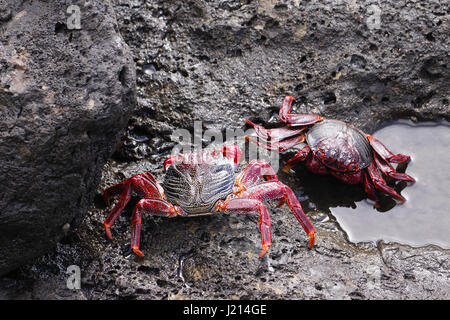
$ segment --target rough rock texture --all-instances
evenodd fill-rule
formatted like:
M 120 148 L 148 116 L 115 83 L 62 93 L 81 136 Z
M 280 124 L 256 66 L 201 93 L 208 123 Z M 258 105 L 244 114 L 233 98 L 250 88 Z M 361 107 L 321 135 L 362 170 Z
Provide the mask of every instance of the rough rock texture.
M 169 139 L 173 129 L 184 128 L 192 130 L 194 120 L 202 120 L 204 129 L 244 128 L 243 118 L 269 125 L 278 122 L 276 114 L 283 96 L 292 95 L 297 98 L 297 111 L 316 113 L 354 123 L 369 132 L 391 119 L 408 118 L 419 120 L 450 119 L 449 107 L 448 6 L 438 1 L 273 1 L 135 1 L 115 0 L 115 5 L 121 32 L 133 52 L 137 67 L 138 110 L 132 118 L 115 157 L 104 167 L 102 180 L 89 216 L 60 242 L 56 251 L 0 280 L 0 298 L 107 299 L 426 299 L 449 299 L 450 252 L 434 246 L 415 248 L 394 243 L 350 243 L 327 209 L 327 205 L 349 205 L 365 196 L 359 187 L 339 184 L 334 180 L 299 172 L 298 176 L 281 174 L 280 179 L 293 188 L 318 231 L 317 245 L 310 251 L 306 246 L 307 238 L 296 220 L 286 208 L 271 207 L 273 244 L 268 255 L 259 261 L 260 242 L 257 216 L 210 216 L 188 219 L 169 219 L 146 217 L 142 228 L 141 249 L 147 255 L 142 259 L 129 254 L 129 224 L 132 208 L 138 199 L 133 199 L 112 229 L 114 242 L 105 239 L 102 222 L 108 212 L 101 197 L 103 188 L 139 172 L 149 170 L 162 179 L 162 158 L 175 143 Z M 73 263 L 81 268 L 81 290 L 68 290 L 66 268 Z M 319 192 L 328 194 L 325 204 L 307 189 L 311 179 L 325 179 Z
M 348 121 L 366 130 L 372 130 L 387 120 L 412 117 L 421 120 L 443 117 L 449 119 L 448 85 L 449 81 L 448 6 L 438 1 L 382 1 L 373 8 L 376 1 L 224 1 L 154 1 L 150 3 L 117 0 L 116 7 L 120 12 L 119 21 L 124 38 L 134 50 L 138 76 L 139 110 L 132 119 L 121 149 L 125 159 L 142 159 L 165 151 L 171 147 L 170 132 L 177 128 L 192 128 L 194 120 L 202 120 L 204 129 L 242 128 L 243 119 L 277 122 L 276 114 L 284 95 L 292 95 L 298 100 L 298 112 L 320 113 L 325 116 Z M 376 20 L 379 11 L 380 21 Z
M 50 250 L 70 227 L 76 226 L 87 211 L 101 177 L 101 171 L 106 161 L 111 155 L 135 105 L 135 70 L 129 49 L 120 35 L 112 5 L 106 1 L 91 1 L 84 7 L 84 1 L 0 1 L 0 184 L 1 188 L 0 207 L 0 275 Z M 71 14 L 66 12 L 69 6 L 78 4 L 81 15 L 81 30 L 73 29 Z

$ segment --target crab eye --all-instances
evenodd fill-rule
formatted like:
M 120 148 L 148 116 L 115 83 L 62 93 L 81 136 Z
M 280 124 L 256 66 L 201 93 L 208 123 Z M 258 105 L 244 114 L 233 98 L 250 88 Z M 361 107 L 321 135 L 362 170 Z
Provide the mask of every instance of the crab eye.
M 357 171 L 358 169 L 358 165 L 356 163 L 352 162 L 347 166 L 348 171 Z

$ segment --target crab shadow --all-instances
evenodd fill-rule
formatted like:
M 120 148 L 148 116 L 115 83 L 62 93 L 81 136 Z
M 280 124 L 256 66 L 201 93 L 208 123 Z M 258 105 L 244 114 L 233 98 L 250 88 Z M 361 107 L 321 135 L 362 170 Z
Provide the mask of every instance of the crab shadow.
M 235 247 L 240 250 L 253 250 L 255 245 L 252 240 L 244 235 L 239 233 L 256 228 L 258 221 L 258 214 L 243 215 L 233 214 L 213 214 L 201 216 L 168 218 L 149 215 L 142 216 L 141 245 L 141 249 L 148 252 L 156 245 L 161 252 L 169 252 L 178 256 L 183 261 L 194 256 L 202 256 L 201 252 L 206 249 L 211 241 L 217 241 L 219 246 L 225 248 L 231 248 Z M 132 213 L 134 208 L 141 198 L 137 195 L 133 195 L 125 207 L 121 215 L 123 219 L 115 224 L 113 228 L 113 233 L 127 233 L 130 227 L 129 223 L 132 217 Z M 123 244 L 122 252 L 123 256 L 130 256 L 132 253 L 128 242 Z M 230 232 L 230 229 L 236 229 L 235 232 Z M 105 209 L 105 216 L 109 209 Z M 122 222 L 127 220 L 127 224 Z M 151 255 L 147 256 L 151 259 Z
M 293 168 L 293 172 L 287 174 L 292 182 L 292 187 L 296 193 L 302 197 L 302 202 L 309 207 L 330 213 L 330 208 L 337 207 L 343 207 L 356 208 L 357 203 L 365 200 L 369 201 L 364 189 L 363 184 L 358 184 L 352 185 L 343 183 L 331 175 L 318 175 L 310 172 L 302 163 Z M 393 208 L 398 204 L 395 200 L 388 196 L 378 192 L 379 201 L 376 210 L 379 212 L 387 212 Z M 393 183 L 389 180 L 388 184 L 392 186 L 399 193 L 407 184 L 403 182 Z

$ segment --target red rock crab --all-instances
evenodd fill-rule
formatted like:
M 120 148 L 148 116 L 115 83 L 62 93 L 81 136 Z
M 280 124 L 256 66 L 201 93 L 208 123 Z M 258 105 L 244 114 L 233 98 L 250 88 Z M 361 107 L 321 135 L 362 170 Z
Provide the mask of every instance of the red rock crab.
M 254 128 L 256 133 L 263 141 L 246 136 L 246 139 L 256 143 L 265 149 L 281 152 L 298 145 L 301 149 L 283 165 L 283 171 L 288 172 L 296 163 L 304 161 L 309 170 L 317 174 L 330 174 L 342 181 L 349 184 L 355 184 L 363 182 L 365 191 L 370 199 L 377 201 L 375 188 L 383 191 L 400 201 L 404 202 L 407 200 L 386 183 L 383 174 L 393 179 L 414 182 L 413 178 L 403 173 L 397 172 L 389 163 L 401 163 L 409 161 L 410 157 L 402 154 L 394 154 L 376 138 L 347 123 L 341 121 L 328 119 L 319 115 L 305 114 L 290 114 L 293 97 L 287 96 L 283 101 L 279 113 L 280 118 L 287 126 L 279 128 L 267 129 L 248 120 L 246 121 Z
M 242 150 L 233 144 L 218 150 L 184 154 L 168 157 L 164 162 L 165 175 L 163 183 L 159 184 L 150 172 L 135 175 L 123 181 L 104 190 L 104 199 L 108 206 L 110 198 L 115 195 L 120 194 L 120 198 L 109 214 L 104 222 L 107 237 L 113 239 L 110 228 L 123 210 L 130 199 L 133 192 L 143 197 L 134 208 L 131 220 L 131 248 L 138 256 L 144 256 L 139 247 L 142 216 L 146 214 L 169 217 L 180 216 L 189 217 L 218 213 L 259 213 L 259 222 L 262 246 L 260 257 L 264 256 L 271 244 L 271 234 L 270 229 L 271 223 L 269 211 L 263 201 L 280 199 L 279 206 L 286 202 L 292 212 L 309 236 L 309 248 L 313 246 L 315 238 L 315 229 L 303 211 L 300 204 L 293 191 L 287 186 L 278 180 L 276 173 L 268 163 L 256 160 L 252 160 L 240 174 L 236 175 L 235 171 L 242 157 Z

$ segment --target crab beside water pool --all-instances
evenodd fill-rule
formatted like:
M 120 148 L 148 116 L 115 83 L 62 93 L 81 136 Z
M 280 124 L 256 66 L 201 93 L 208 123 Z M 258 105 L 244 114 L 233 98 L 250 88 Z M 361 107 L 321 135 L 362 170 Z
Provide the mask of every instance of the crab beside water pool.
M 363 183 L 365 191 L 370 199 L 378 201 L 376 190 L 383 191 L 403 203 L 407 200 L 385 182 L 383 175 L 395 180 L 415 182 L 414 178 L 406 174 L 397 171 L 392 167 L 391 163 L 399 164 L 409 162 L 410 156 L 392 153 L 381 141 L 351 125 L 340 121 L 328 119 L 318 115 L 306 114 L 291 114 L 290 109 L 295 98 L 288 96 L 283 99 L 279 112 L 280 119 L 288 125 L 280 128 L 267 129 L 248 120 L 247 123 L 254 127 L 257 136 L 264 141 L 246 136 L 247 139 L 268 150 L 282 152 L 295 146 L 301 148 L 283 167 L 283 171 L 289 171 L 296 163 L 304 161 L 309 170 L 317 174 L 330 174 L 345 183 L 352 184 Z

